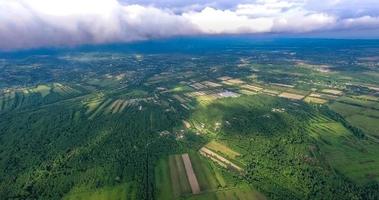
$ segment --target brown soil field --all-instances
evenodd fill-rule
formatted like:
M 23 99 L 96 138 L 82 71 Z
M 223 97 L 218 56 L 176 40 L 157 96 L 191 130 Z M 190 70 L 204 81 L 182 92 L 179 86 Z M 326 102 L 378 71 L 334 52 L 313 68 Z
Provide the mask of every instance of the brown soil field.
M 224 163 L 222 164 L 224 165 L 220 164 L 225 167 L 225 166 L 229 166 L 239 171 L 243 171 L 243 169 L 233 163 L 216 153 L 212 151 L 205 147 L 203 147 L 199 150 L 201 154 L 212 159 L 212 160 L 216 159 L 218 163 Z
M 296 94 L 285 92 L 282 93 L 278 96 L 281 97 L 289 99 L 300 100 L 304 98 L 305 96 L 297 94 Z
M 182 154 L 182 158 L 185 168 L 188 180 L 190 184 L 191 188 L 193 194 L 197 194 L 200 193 L 200 187 L 193 169 L 192 166 L 192 164 L 188 154 Z

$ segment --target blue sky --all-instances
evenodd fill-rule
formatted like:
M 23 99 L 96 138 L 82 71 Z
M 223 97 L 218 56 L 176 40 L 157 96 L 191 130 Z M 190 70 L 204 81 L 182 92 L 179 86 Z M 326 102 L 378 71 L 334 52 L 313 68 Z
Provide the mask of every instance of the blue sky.
M 379 0 L 223 0 L 94 0 L 0 0 L 0 49 L 8 50 L 43 47 L 50 46 L 61 46 L 87 44 L 97 44 L 133 41 L 175 36 L 197 35 L 240 34 L 271 34 L 315 36 L 366 38 L 379 38 Z

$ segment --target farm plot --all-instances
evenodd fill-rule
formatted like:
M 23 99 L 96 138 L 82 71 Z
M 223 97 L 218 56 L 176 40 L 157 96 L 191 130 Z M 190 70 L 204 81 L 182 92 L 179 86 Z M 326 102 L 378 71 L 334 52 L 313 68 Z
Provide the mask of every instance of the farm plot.
M 194 89 L 186 85 L 178 85 L 173 88 L 167 91 L 169 92 L 180 93 L 185 92 L 189 92 L 194 90 Z
M 109 186 L 103 188 L 97 189 L 75 188 L 62 199 L 67 200 L 85 200 L 89 199 L 94 200 L 99 200 L 116 199 L 121 200 L 136 199 L 136 195 L 137 189 L 134 184 L 130 183 L 124 183 L 126 184 L 122 184 L 114 186 L 113 187 Z
M 281 93 L 278 91 L 267 89 L 265 89 L 261 91 L 263 92 L 263 93 L 267 95 L 273 96 L 277 96 Z
M 32 89 L 30 89 L 30 92 L 40 93 L 42 97 L 44 97 L 50 94 L 51 90 L 51 87 L 47 85 L 38 85 L 36 88 Z
M 156 176 L 156 181 L 157 193 L 158 199 L 177 199 L 180 197 L 191 194 L 192 190 L 188 180 L 184 164 L 181 155 L 172 155 L 167 158 L 160 160 L 155 170 Z
M 372 109 L 357 105 L 353 105 L 340 102 L 336 102 L 330 105 L 331 109 L 345 117 L 348 122 L 357 127 L 361 129 L 367 133 L 375 136 L 379 136 L 379 123 L 377 123 L 379 118 L 379 111 L 377 110 Z
M 0 111 L 5 110 L 15 109 L 27 106 L 34 105 L 40 105 L 44 103 L 54 102 L 63 99 L 58 96 L 50 96 L 50 94 L 55 93 L 53 94 L 58 94 L 53 91 L 53 86 L 47 85 L 39 85 L 39 86 L 31 88 L 15 89 L 10 90 L 4 93 L 0 96 Z M 47 96 L 51 97 L 47 99 L 46 98 Z
M 229 185 L 229 181 L 225 177 L 220 170 L 213 162 L 209 162 L 206 158 L 202 157 L 197 153 L 190 153 L 190 155 L 194 171 L 197 176 L 200 188 L 202 192 L 218 190 L 219 189 L 227 187 Z
M 212 151 L 205 147 L 202 147 L 199 151 L 201 155 L 202 155 L 209 158 L 217 163 L 223 167 L 230 169 L 233 169 L 239 171 L 243 171 L 243 169 L 235 164 L 228 160 L 216 153 Z
M 108 99 L 104 101 L 99 104 L 98 103 L 95 109 L 97 109 L 93 112 L 89 118 L 90 119 L 92 119 L 101 114 L 104 113 L 104 109 L 112 102 L 112 99 Z
M 191 188 L 193 194 L 198 194 L 200 192 L 200 188 L 195 174 L 192 167 L 191 161 L 188 155 L 189 154 L 182 154 L 182 158 L 185 168 L 188 180 L 190 184 Z
M 284 92 L 280 94 L 279 97 L 285 98 L 293 100 L 301 100 L 306 96 L 292 93 Z
M 69 96 L 74 95 L 82 93 L 81 92 L 66 85 L 65 85 L 58 83 L 54 83 L 52 87 L 52 90 L 50 91 L 57 93 L 62 96 Z
M 320 91 L 327 94 L 337 95 L 341 95 L 344 93 L 342 91 L 333 89 L 324 89 Z
M 189 85 L 193 88 L 197 90 L 201 90 L 206 88 L 208 87 L 200 83 L 196 83 Z
M 201 83 L 204 85 L 207 85 L 205 86 L 212 88 L 219 87 L 223 86 L 221 84 L 209 81 L 205 81 Z
M 199 96 L 196 98 L 197 102 L 199 102 L 200 105 L 205 106 L 206 106 L 214 102 L 217 98 L 215 95 L 205 95 L 203 96 Z
M 218 80 L 225 81 L 233 78 L 228 76 L 227 76 L 224 76 L 217 78 Z
M 243 85 L 242 84 L 241 88 L 255 92 L 259 92 L 260 91 L 264 89 L 261 87 L 256 86 L 247 84 Z
M 174 199 L 174 193 L 172 185 L 170 170 L 169 163 L 167 159 L 161 159 L 158 163 L 157 167 L 155 169 L 155 184 L 157 187 L 157 191 L 156 193 L 157 199 L 167 200 Z
M 11 92 L 5 93 L 4 95 L 0 97 L 0 111 L 2 110 L 6 110 L 12 108 L 14 104 L 14 98 L 16 97 L 16 93 L 13 91 Z
M 241 85 L 245 83 L 245 82 L 239 79 L 231 79 L 227 80 L 221 82 L 224 84 L 229 85 Z
M 379 158 L 377 155 L 379 154 L 379 149 L 378 144 L 370 140 L 361 140 L 357 138 L 347 129 L 341 124 L 326 118 L 321 119 L 315 119 L 311 126 L 309 128 L 311 135 L 318 141 L 320 149 L 316 155 L 322 158 L 332 167 L 338 172 L 344 174 L 352 180 L 358 183 L 364 184 L 371 181 L 379 181 Z
M 103 101 L 103 97 L 99 97 L 101 96 L 97 97 L 83 103 L 84 105 L 87 109 L 86 114 L 89 114 L 96 110 L 98 107 Z
M 184 104 L 188 102 L 188 100 L 181 96 L 177 95 L 173 95 L 173 97 L 181 103 Z
M 339 98 L 338 97 L 337 101 L 343 103 L 350 105 L 362 107 L 375 110 L 379 110 L 379 101 L 374 100 L 364 99 L 357 97 L 348 97 L 344 96 Z
M 313 97 L 309 97 L 309 96 L 305 98 L 304 97 L 304 101 L 308 103 L 320 104 L 324 104 L 328 102 L 327 100 L 319 98 Z
M 169 164 L 171 181 L 174 194 L 174 197 L 177 198 L 185 194 L 190 194 L 191 192 L 191 188 L 189 184 L 184 165 L 180 156 L 180 155 L 169 156 Z
M 195 198 L 195 199 L 205 193 L 212 193 L 230 188 L 235 186 L 234 181 L 232 181 L 231 175 L 221 171 L 222 169 L 218 167 L 212 162 L 201 156 L 195 152 L 189 152 L 191 153 L 180 155 L 173 155 L 160 160 L 155 170 L 155 181 L 157 189 L 156 192 L 158 199 L 178 199 Z
M 126 104 L 125 100 L 118 99 L 118 100 L 113 101 L 113 103 L 109 106 L 108 107 L 106 111 L 106 113 L 109 113 L 114 114 L 122 112 L 125 102 Z
M 241 155 L 237 152 L 229 148 L 229 147 L 222 144 L 216 141 L 212 141 L 207 144 L 206 145 L 207 148 L 216 152 L 219 152 L 223 154 L 232 159 L 235 159 Z
M 248 185 L 245 185 L 235 188 L 228 189 L 216 191 L 214 192 L 206 193 L 199 195 L 189 197 L 188 200 L 229 200 L 233 199 L 238 200 L 265 200 L 266 198 L 265 196 L 260 193 L 249 186 Z
M 238 93 L 245 95 L 254 95 L 258 93 L 248 90 L 242 89 L 238 91 L 240 92 Z
M 313 97 L 318 98 L 329 100 L 333 100 L 338 98 L 338 96 L 326 94 L 313 92 L 309 95 L 309 97 Z

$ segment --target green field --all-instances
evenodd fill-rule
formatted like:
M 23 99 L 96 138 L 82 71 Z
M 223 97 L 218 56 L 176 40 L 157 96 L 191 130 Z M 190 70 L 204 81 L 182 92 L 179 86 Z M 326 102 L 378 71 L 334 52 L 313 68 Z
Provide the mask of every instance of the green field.
M 191 192 L 187 178 L 183 166 L 180 155 L 172 155 L 167 158 L 160 160 L 155 170 L 156 177 L 155 181 L 157 188 L 156 194 L 158 199 L 178 199 L 179 197 L 185 199 L 228 199 L 228 198 L 236 195 L 240 199 L 245 199 L 250 195 L 256 196 L 259 199 L 264 199 L 264 196 L 247 185 L 239 182 L 238 179 L 234 178 L 231 172 L 221 168 L 215 163 L 200 155 L 196 152 L 189 153 L 193 168 L 194 171 L 200 186 L 201 193 L 194 196 Z
M 223 154 L 232 159 L 236 159 L 236 158 L 241 155 L 237 152 L 236 152 L 228 147 L 216 141 L 211 141 L 205 146 L 208 148 L 217 152 L 219 152 Z
M 237 188 L 231 188 L 223 190 L 218 190 L 220 191 L 206 193 L 194 196 L 188 198 L 188 200 L 232 200 L 230 199 L 237 200 L 265 200 L 266 198 L 260 193 L 251 188 L 247 185 L 242 185 L 244 186 L 240 186 Z
M 379 123 L 377 123 L 379 118 L 379 108 L 378 110 L 379 103 L 375 102 L 359 100 L 355 99 L 346 99 L 334 103 L 330 106 L 333 110 L 340 114 L 349 122 L 353 125 L 361 129 L 367 133 L 377 137 L 379 137 Z
M 65 200 L 89 200 L 87 199 L 96 200 L 121 200 L 136 199 L 136 189 L 134 185 L 132 184 L 119 184 L 121 185 L 113 186 L 109 186 L 102 188 L 94 190 L 93 189 L 87 190 L 83 188 L 74 189 L 63 198 Z
M 353 134 L 339 123 L 337 123 L 331 120 L 313 123 L 309 128 L 312 135 L 318 142 L 320 150 L 319 154 L 314 152 L 316 156 L 318 156 L 338 172 L 344 174 L 352 180 L 361 184 L 367 183 L 371 181 L 379 181 L 379 168 L 377 167 L 379 164 L 379 156 L 378 158 L 379 148 L 378 143 L 370 140 L 360 140 L 355 138 Z

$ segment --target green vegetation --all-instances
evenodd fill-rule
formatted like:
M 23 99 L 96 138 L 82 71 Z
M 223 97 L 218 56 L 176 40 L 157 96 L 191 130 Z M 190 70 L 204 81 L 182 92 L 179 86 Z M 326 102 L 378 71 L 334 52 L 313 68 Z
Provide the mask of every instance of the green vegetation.
M 166 158 L 160 160 L 155 170 L 156 173 L 157 199 L 176 199 L 180 198 L 185 199 L 227 199 L 234 196 L 239 197 L 236 199 L 249 199 L 249 197 L 254 196 L 258 199 L 266 199 L 263 195 L 254 190 L 243 181 L 233 175 L 233 173 L 225 169 L 221 168 L 215 163 L 195 152 L 191 151 L 189 154 L 195 174 L 199 183 L 201 192 L 198 194 L 192 194 L 183 166 L 180 155 L 172 155 Z
M 379 151 L 379 147 L 377 143 L 369 140 L 361 140 L 357 138 L 347 129 L 341 124 L 327 118 L 316 118 L 309 128 L 310 132 L 317 141 L 317 146 L 312 146 L 311 148 L 313 155 L 320 158 L 320 160 L 324 161 L 336 170 L 336 172 L 342 173 L 352 180 L 365 185 L 371 181 L 378 181 L 379 179 L 375 174 L 379 174 L 379 170 L 377 167 L 379 163 L 378 155 Z
M 122 185 L 113 186 L 109 186 L 95 190 L 89 190 L 84 188 L 80 189 L 74 189 L 66 196 L 62 199 L 69 200 L 84 200 L 88 199 L 95 200 L 105 200 L 110 199 L 119 200 L 136 199 L 136 195 L 135 186 L 127 184 L 120 184 Z
M 334 103 L 330 106 L 333 110 L 342 115 L 352 125 L 361 129 L 367 133 L 374 136 L 379 137 L 379 125 L 378 121 L 379 117 L 379 102 L 371 101 L 367 101 L 356 99 L 346 98 L 342 98 L 342 99 Z
M 375 193 L 369 185 L 373 179 L 372 175 L 378 173 L 375 167 L 379 161 L 375 156 L 379 149 L 374 142 L 360 139 L 355 136 L 339 122 L 331 120 L 325 115 L 323 110 L 300 103 L 292 103 L 272 97 L 257 95 L 252 97 L 244 97 L 221 100 L 195 111 L 192 120 L 205 124 L 206 129 L 211 132 L 215 130 L 214 126 L 215 122 L 222 122 L 223 126 L 215 136 L 229 146 L 234 146 L 235 150 L 241 153 L 241 158 L 246 165 L 246 174 L 244 179 L 272 199 L 280 199 L 284 198 L 295 199 L 330 197 L 330 198 L 338 196 L 343 199 L 360 198 L 367 194 Z M 323 133 L 315 123 L 315 119 L 324 119 L 322 126 L 330 132 Z M 273 112 L 271 108 L 283 108 L 284 112 Z M 351 166 L 347 167 L 349 160 L 357 156 L 357 160 L 350 161 Z M 364 166 L 360 163 L 368 160 L 372 162 Z M 360 182 L 360 186 L 354 184 L 347 177 L 355 181 Z M 346 137 L 355 142 L 348 145 Z M 369 170 L 365 172 L 356 171 L 363 168 Z M 366 150 L 360 150 L 365 145 Z M 267 122 L 271 126 L 266 126 Z
M 68 51 L 56 50 L 55 54 L 33 55 L 20 55 L 1 58 L 0 69 L 0 199 L 136 199 L 140 200 L 161 199 L 217 199 L 221 200 L 238 199 L 308 199 L 379 200 L 379 94 L 378 63 L 360 58 L 377 55 L 378 43 L 374 41 L 337 42 L 333 40 L 310 42 L 285 40 L 276 42 L 240 43 L 220 44 L 210 48 L 193 48 L 193 44 L 180 46 L 181 50 L 169 52 L 170 45 L 160 45 L 158 54 L 143 45 L 138 52 L 128 48 L 109 51 L 105 49 Z M 181 154 L 188 154 L 193 168 L 187 177 L 188 161 L 184 164 Z M 194 182 L 194 174 L 201 191 L 193 193 L 191 186 Z

